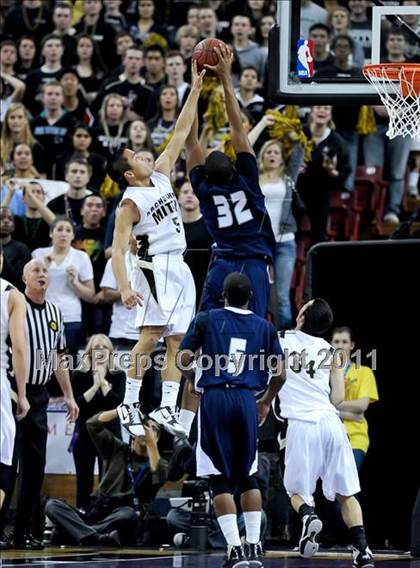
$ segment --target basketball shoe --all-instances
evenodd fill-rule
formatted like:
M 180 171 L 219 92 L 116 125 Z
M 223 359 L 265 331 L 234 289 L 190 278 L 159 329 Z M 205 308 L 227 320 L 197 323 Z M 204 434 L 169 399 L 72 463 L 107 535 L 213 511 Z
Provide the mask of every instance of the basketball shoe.
M 249 543 L 245 541 L 244 547 L 245 553 L 249 563 L 250 568 L 261 568 L 263 565 L 263 552 L 261 542 L 254 544 Z
M 149 418 L 153 420 L 159 424 L 169 433 L 174 436 L 178 437 L 183 438 L 187 437 L 187 433 L 183 427 L 178 421 L 177 416 L 175 409 L 168 406 L 160 406 L 150 413 L 148 415 Z
M 368 546 L 362 550 L 352 547 L 353 561 L 353 568 L 370 568 L 374 567 L 373 555 Z
M 223 563 L 221 568 L 249 568 L 250 566 L 242 546 L 233 546 L 229 547 Z
M 305 515 L 302 520 L 303 524 L 302 532 L 301 537 L 299 543 L 299 551 L 301 556 L 305 558 L 309 558 L 313 556 L 318 550 L 319 545 L 316 541 L 316 537 L 320 532 L 323 526 L 321 521 L 315 513 L 310 515 Z
M 144 416 L 140 409 L 140 403 L 136 403 L 128 404 L 121 403 L 117 408 L 117 413 L 122 427 L 127 431 L 130 436 L 136 437 L 145 435 L 145 431 L 142 424 Z

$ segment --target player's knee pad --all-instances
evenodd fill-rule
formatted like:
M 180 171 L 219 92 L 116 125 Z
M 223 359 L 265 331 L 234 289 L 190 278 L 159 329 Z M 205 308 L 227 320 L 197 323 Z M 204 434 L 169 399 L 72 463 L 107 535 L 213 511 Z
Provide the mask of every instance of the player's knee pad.
M 239 481 L 238 486 L 240 494 L 241 494 L 248 491 L 256 489 L 260 489 L 259 488 L 257 480 L 255 473 L 254 475 L 244 478 L 243 479 Z
M 209 484 L 212 492 L 213 498 L 221 494 L 228 493 L 232 494 L 233 492 L 231 485 L 227 478 L 222 475 L 218 475 L 216 476 L 211 476 L 209 479 Z

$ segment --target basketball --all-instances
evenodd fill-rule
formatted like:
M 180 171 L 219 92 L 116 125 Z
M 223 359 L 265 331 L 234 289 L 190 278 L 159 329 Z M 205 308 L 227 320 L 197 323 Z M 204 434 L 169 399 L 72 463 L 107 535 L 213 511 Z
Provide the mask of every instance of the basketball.
M 218 39 L 208 38 L 198 43 L 194 49 L 192 57 L 197 63 L 198 72 L 204 69 L 206 64 L 213 66 L 218 63 L 218 56 L 213 47 L 218 47 L 225 46 L 224 42 Z M 209 70 L 206 71 L 209 73 Z

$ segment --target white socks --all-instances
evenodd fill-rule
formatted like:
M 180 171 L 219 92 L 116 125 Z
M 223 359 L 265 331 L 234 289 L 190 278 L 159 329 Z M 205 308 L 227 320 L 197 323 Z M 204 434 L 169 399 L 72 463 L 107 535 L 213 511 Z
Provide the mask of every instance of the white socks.
M 133 379 L 127 376 L 126 381 L 125 395 L 123 402 L 125 404 L 131 404 L 139 402 L 139 394 L 142 383 L 142 379 Z
M 176 406 L 177 399 L 179 391 L 180 385 L 177 381 L 162 381 L 162 393 L 161 406 L 164 407 L 166 406 L 172 408 Z
M 260 540 L 261 513 L 261 511 L 252 511 L 250 512 L 243 512 L 244 519 L 245 523 L 246 533 L 246 541 L 251 544 L 257 544 Z
M 179 415 L 179 420 L 178 418 L 179 423 L 183 426 L 187 434 L 187 437 L 189 437 L 191 429 L 191 427 L 195 417 L 195 413 L 189 410 L 185 409 L 181 409 Z
M 227 543 L 228 547 L 235 546 L 241 546 L 241 542 L 237 522 L 237 514 L 227 514 L 219 517 L 217 519 L 222 532 Z

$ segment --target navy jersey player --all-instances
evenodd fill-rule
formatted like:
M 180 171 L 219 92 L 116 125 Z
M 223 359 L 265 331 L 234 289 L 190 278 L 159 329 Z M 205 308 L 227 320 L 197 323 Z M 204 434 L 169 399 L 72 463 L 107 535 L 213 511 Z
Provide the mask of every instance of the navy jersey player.
M 232 142 L 237 158 L 235 167 L 224 153 L 217 151 L 212 152 L 206 159 L 198 142 L 198 122 L 196 118 L 186 142 L 186 157 L 190 180 L 195 193 L 200 201 L 200 207 L 209 232 L 215 242 L 215 257 L 212 263 L 206 280 L 201 307 L 204 310 L 223 306 L 222 293 L 223 281 L 228 274 L 234 271 L 243 272 L 250 278 L 253 292 L 249 308 L 260 317 L 267 317 L 269 294 L 268 264 L 272 264 L 275 246 L 275 239 L 266 207 L 264 196 L 259 185 L 259 172 L 256 158 L 243 126 L 240 108 L 234 92 L 231 76 L 232 53 L 222 43 L 220 49 L 216 47 L 219 58 L 217 66 L 211 68 L 219 75 L 224 88 L 226 108 L 232 136 Z
M 225 307 L 199 313 L 191 324 L 182 342 L 178 364 L 188 378 L 194 378 L 194 371 L 184 370 L 192 361 L 196 352 L 201 349 L 198 364 L 202 363 L 203 371 L 197 382 L 197 388 L 202 390 L 198 419 L 199 423 L 196 456 L 198 477 L 208 477 L 214 500 L 214 507 L 220 527 L 226 539 L 228 550 L 223 567 L 248 566 L 247 557 L 253 567 L 262 566 L 260 538 L 261 508 L 261 496 L 255 477 L 257 469 L 257 443 L 258 413 L 255 392 L 266 389 L 271 369 L 272 377 L 261 404 L 261 417 L 265 417 L 267 408 L 280 389 L 285 379 L 285 372 L 281 370 L 283 355 L 275 328 L 271 323 L 247 309 L 251 293 L 251 283 L 246 275 L 232 272 L 224 281 Z M 233 493 L 236 488 L 240 490 L 246 530 L 245 552 L 241 546 Z

